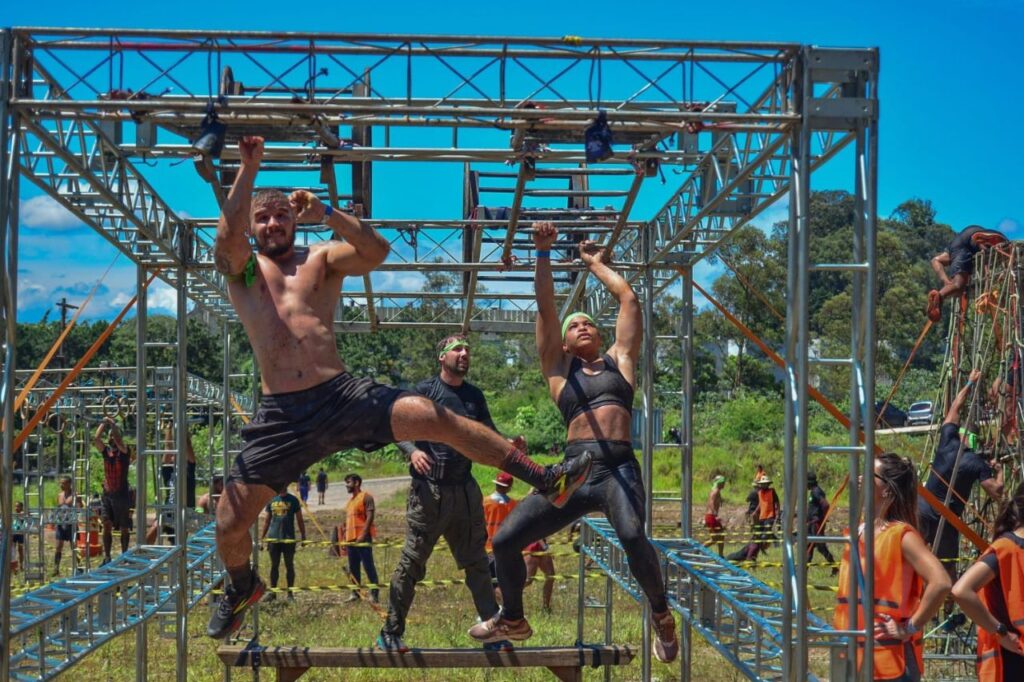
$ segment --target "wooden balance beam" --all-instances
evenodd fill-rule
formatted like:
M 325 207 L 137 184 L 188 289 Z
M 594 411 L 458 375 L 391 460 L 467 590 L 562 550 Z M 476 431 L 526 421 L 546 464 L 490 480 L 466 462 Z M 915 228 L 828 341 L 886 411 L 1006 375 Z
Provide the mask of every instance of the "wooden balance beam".
M 375 648 L 330 648 L 221 646 L 216 652 L 225 665 L 276 669 L 278 682 L 293 682 L 311 668 L 405 668 L 409 669 L 446 668 L 546 667 L 562 682 L 582 682 L 584 666 L 627 665 L 632 661 L 635 652 L 628 646 L 596 645 L 577 647 L 531 647 L 502 650 L 464 649 L 413 649 L 404 653 L 382 651 Z

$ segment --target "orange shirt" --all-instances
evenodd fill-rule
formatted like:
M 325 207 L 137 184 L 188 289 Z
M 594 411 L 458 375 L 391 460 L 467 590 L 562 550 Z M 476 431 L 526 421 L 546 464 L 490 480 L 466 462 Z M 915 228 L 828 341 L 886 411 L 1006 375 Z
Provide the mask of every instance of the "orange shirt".
M 483 500 L 484 514 L 487 536 L 486 549 L 488 552 L 492 551 L 492 540 L 502 522 L 504 521 L 514 508 L 516 504 L 516 500 L 495 492 Z

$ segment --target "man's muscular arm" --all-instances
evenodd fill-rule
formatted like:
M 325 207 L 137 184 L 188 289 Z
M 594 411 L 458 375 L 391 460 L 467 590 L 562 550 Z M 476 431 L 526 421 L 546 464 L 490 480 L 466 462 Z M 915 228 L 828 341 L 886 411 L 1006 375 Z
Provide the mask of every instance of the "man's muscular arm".
M 313 194 L 305 190 L 297 190 L 288 197 L 300 222 L 319 222 L 330 227 L 337 242 L 327 246 L 327 264 L 334 271 L 343 275 L 363 275 L 368 273 L 384 261 L 390 250 L 390 244 L 377 230 L 353 216 L 336 209 L 329 216 L 325 216 L 326 206 Z
M 214 261 L 216 269 L 224 275 L 231 276 L 240 275 L 252 253 L 247 234 L 249 228 L 251 199 L 255 180 L 263 154 L 264 142 L 263 137 L 247 136 L 241 139 L 238 145 L 241 163 L 237 176 L 222 207 L 217 229 L 214 248 Z

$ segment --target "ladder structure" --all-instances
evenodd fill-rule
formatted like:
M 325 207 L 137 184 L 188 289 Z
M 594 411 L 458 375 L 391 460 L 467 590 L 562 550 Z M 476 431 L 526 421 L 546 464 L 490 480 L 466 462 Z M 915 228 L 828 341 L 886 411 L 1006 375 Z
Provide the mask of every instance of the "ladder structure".
M 654 302 L 680 286 L 683 310 L 675 336 L 684 365 L 680 385 L 680 539 L 662 548 L 676 609 L 748 677 L 808 679 L 808 632 L 829 643 L 841 638 L 806 616 L 806 575 L 797 559 L 807 547 L 806 528 L 787 535 L 783 595 L 770 618 L 751 596 L 696 611 L 692 596 L 742 579 L 691 543 L 693 268 L 778 200 L 789 200 L 790 317 L 787 323 L 787 492 L 801 487 L 809 456 L 845 454 L 853 473 L 870 466 L 871 426 L 858 416 L 874 400 L 870 361 L 876 149 L 878 50 L 821 48 L 787 43 L 561 38 L 16 28 L 0 30 L 0 257 L 6 268 L 0 291 L 5 343 L 2 392 L 5 423 L 12 423 L 15 392 L 18 205 L 21 178 L 75 215 L 137 265 L 139 298 L 134 397 L 140 455 L 136 484 L 146 510 L 163 499 L 147 478 L 154 459 L 184 452 L 188 401 L 186 318 L 191 315 L 223 329 L 236 320 L 222 276 L 213 269 L 213 237 L 220 203 L 238 171 L 237 139 L 259 134 L 268 140 L 260 180 L 264 187 L 306 187 L 376 227 L 392 244 L 391 256 L 373 274 L 345 281 L 334 324 L 339 333 L 409 327 L 484 332 L 533 332 L 531 220 L 552 219 L 562 228 L 554 262 L 560 311 L 585 310 L 602 324 L 614 318 L 613 301 L 573 256 L 574 245 L 585 238 L 603 242 L 642 301 L 647 329 L 642 370 L 643 466 L 648 492 L 655 446 L 664 445 L 654 427 Z M 851 368 L 851 441 L 816 451 L 807 441 L 806 420 L 810 367 L 806 312 L 808 257 L 807 209 L 811 174 L 836 157 L 851 160 L 860 216 L 848 263 L 814 265 L 850 273 L 858 282 L 852 311 L 850 356 L 829 360 Z M 175 613 L 178 680 L 187 678 L 184 635 L 191 591 L 184 589 L 199 565 L 187 552 L 136 547 L 131 553 L 174 588 L 165 595 L 152 585 L 154 612 Z M 149 396 L 148 382 L 164 382 L 149 371 L 144 283 L 152 275 L 173 286 L 178 297 L 174 376 Z M 424 168 L 451 182 L 451 216 L 390 217 L 399 202 L 382 194 L 388 167 Z M 617 586 L 635 590 L 613 537 L 594 530 L 592 557 Z M 0 561 L 0 677 L 14 669 L 9 568 Z M 232 387 L 238 373 L 226 357 L 219 405 L 232 439 L 225 438 L 223 467 L 237 447 Z M 5 433 L 0 522 L 11 529 L 13 433 Z M 208 200 L 206 211 L 177 212 L 160 188 L 169 180 Z M 125 627 L 137 633 L 136 676 L 146 678 L 142 592 Z M 440 292 L 408 285 L 438 271 L 457 274 L 457 285 Z M 220 129 L 213 121 L 225 124 L 220 154 L 198 153 L 193 142 Z M 150 417 L 164 410 L 171 415 L 173 448 L 164 447 Z M 188 538 L 182 494 L 171 511 L 179 544 Z M 323 226 L 303 226 L 297 238 L 305 245 L 331 238 Z M 645 617 L 642 675 L 650 672 L 650 630 Z M 682 677 L 690 677 L 689 633 L 683 632 Z M 746 626 L 768 635 L 762 648 L 750 648 Z M 184 467 L 176 466 L 175 491 L 185 490 Z M 0 560 L 10 553 L 5 531 Z

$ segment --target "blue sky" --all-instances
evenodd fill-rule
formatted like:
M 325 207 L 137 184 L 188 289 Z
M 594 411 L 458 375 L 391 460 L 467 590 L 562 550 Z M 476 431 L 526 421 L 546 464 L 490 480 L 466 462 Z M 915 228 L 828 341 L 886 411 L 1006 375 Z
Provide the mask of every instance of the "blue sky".
M 881 48 L 881 103 L 879 207 L 884 216 L 910 196 L 932 199 L 940 220 L 958 229 L 973 222 L 1002 229 L 1012 238 L 1024 239 L 1019 165 L 1024 146 L 1015 125 L 1022 112 L 1020 29 L 1024 24 L 1024 4 L 1013 0 L 946 2 L 844 2 L 616 3 L 597 1 L 584 4 L 521 2 L 513 8 L 489 2 L 304 3 L 295 9 L 262 0 L 211 3 L 186 0 L 173 3 L 133 3 L 127 12 L 123 3 L 86 2 L 8 3 L 0 15 L 1 25 L 287 30 L 345 32 L 525 35 L 776 41 L 804 42 L 825 46 L 877 46 Z M 62 295 L 79 301 L 117 255 L 112 246 L 40 196 L 32 184 L 23 181 L 18 315 L 25 321 L 35 320 Z M 111 318 L 134 289 L 135 269 L 122 256 L 105 280 L 86 317 Z M 388 197 L 377 194 L 378 216 L 399 217 L 411 196 Z M 157 288 L 150 303 L 153 308 L 172 310 L 174 293 Z M 636 206 L 633 219 L 650 218 L 658 204 L 647 202 Z M 187 193 L 169 196 L 176 209 L 192 214 Z M 432 202 L 430 187 L 420 187 L 413 200 Z M 814 188 L 828 188 L 829 175 L 824 175 Z M 442 218 L 448 209 L 439 205 L 435 215 Z

